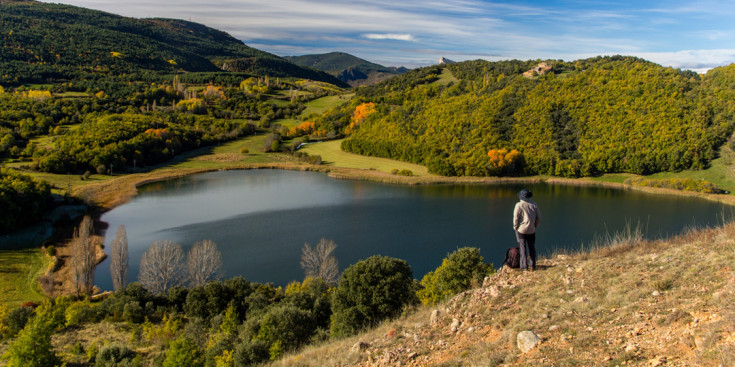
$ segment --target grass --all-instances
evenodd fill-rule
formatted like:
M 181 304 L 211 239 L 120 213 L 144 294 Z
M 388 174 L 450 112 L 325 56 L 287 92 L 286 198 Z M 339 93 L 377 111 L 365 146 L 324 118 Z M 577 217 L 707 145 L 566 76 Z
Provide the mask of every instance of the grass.
M 350 94 L 329 96 L 319 98 L 309 102 L 306 105 L 306 107 L 300 116 L 307 118 L 313 114 L 320 115 L 329 109 L 337 106 L 350 100 L 354 96 L 354 92 Z
M 385 158 L 371 157 L 354 154 L 343 151 L 340 147 L 342 140 L 334 140 L 321 143 L 309 144 L 301 150 L 311 155 L 320 155 L 325 165 L 360 169 L 375 170 L 383 172 L 390 172 L 394 169 L 407 169 L 412 171 L 415 176 L 429 176 L 427 168 L 423 166 Z
M 459 81 L 451 72 L 448 68 L 443 68 L 438 80 L 435 81 L 431 84 L 436 84 L 445 85 L 453 82 L 456 83 Z
M 0 301 L 6 305 L 13 307 L 18 306 L 27 301 L 31 301 L 38 302 L 45 298 L 39 287 L 37 278 L 44 273 L 48 266 L 50 261 L 43 253 L 40 249 L 36 248 L 31 249 L 9 250 L 0 250 L 0 294 L 2 294 Z
M 432 309 L 422 307 L 354 337 L 309 347 L 276 362 L 275 366 L 364 365 L 434 365 L 440 366 L 491 365 L 525 366 L 536 365 L 588 366 L 645 365 L 729 365 L 735 355 L 735 281 L 735 223 L 727 223 L 719 227 L 692 229 L 689 233 L 664 241 L 643 240 L 635 228 L 603 238 L 607 247 L 551 257 L 540 262 L 541 269 L 534 272 L 502 271 L 487 280 L 485 286 L 459 295 L 435 308 L 439 313 L 438 322 L 430 322 Z M 516 346 L 516 334 L 527 329 L 541 336 L 542 342 L 528 353 L 520 353 Z M 351 350 L 359 340 L 370 345 L 363 351 Z M 448 327 L 455 320 L 459 321 L 459 330 L 455 333 Z

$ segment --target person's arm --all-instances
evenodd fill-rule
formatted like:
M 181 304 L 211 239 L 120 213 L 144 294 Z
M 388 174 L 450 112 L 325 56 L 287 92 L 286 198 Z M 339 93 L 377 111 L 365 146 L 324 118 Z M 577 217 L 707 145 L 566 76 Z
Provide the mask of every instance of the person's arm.
M 515 205 L 513 216 L 513 227 L 516 232 L 522 222 L 523 216 L 522 210 L 518 204 Z
M 535 227 L 538 227 L 541 221 L 541 217 L 540 210 L 536 204 L 535 211 L 535 224 L 534 222 Z

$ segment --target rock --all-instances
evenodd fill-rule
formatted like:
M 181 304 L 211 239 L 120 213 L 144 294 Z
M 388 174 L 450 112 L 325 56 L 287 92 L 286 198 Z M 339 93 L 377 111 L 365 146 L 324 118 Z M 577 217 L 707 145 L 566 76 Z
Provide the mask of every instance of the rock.
M 490 284 L 491 278 L 488 276 L 487 276 L 483 279 L 483 283 L 482 286 L 484 287 L 488 287 Z
M 633 343 L 629 343 L 625 348 L 625 352 L 629 353 L 633 353 L 637 352 L 639 348 L 634 344 Z
M 438 323 L 441 315 L 441 311 L 437 309 L 436 309 L 432 311 L 430 318 L 430 324 L 434 325 Z
M 520 349 L 522 353 L 526 353 L 538 345 L 541 341 L 540 337 L 531 331 L 521 331 L 517 336 L 517 345 L 519 349 Z
M 559 328 L 559 326 L 557 325 L 554 325 L 550 326 L 548 330 L 551 331 L 553 331 Z
M 460 323 L 460 322 L 458 319 L 454 318 L 450 326 L 450 330 L 454 333 L 456 333 L 459 327 Z
M 369 348 L 369 344 L 363 341 L 358 341 L 352 346 L 351 351 L 351 352 L 356 353 L 358 353 Z
M 652 293 L 652 297 L 653 296 L 655 297 L 660 296 L 660 292 L 658 290 L 654 290 Z
M 491 286 L 486 289 L 486 293 L 492 297 L 492 298 L 496 298 L 497 297 L 500 295 L 500 290 L 498 286 L 492 285 L 494 286 Z

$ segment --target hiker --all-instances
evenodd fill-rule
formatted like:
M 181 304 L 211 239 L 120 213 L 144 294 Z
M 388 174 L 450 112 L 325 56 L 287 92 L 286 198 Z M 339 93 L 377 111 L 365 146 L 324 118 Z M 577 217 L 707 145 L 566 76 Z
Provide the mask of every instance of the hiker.
M 537 259 L 535 245 L 535 232 L 541 220 L 540 212 L 537 204 L 529 199 L 532 197 L 532 192 L 526 189 L 522 189 L 518 194 L 520 201 L 515 205 L 513 217 L 513 227 L 516 233 L 516 237 L 519 244 L 520 256 L 520 268 L 524 270 L 535 270 Z M 527 263 L 527 256 L 530 256 L 530 263 Z M 526 253 L 526 246 L 528 251 Z

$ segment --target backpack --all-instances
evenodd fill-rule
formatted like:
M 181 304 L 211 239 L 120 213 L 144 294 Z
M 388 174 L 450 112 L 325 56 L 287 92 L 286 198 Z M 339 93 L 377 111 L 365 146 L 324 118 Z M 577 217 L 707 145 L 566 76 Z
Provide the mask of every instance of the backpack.
M 506 252 L 505 260 L 504 261 L 503 265 L 512 268 L 519 268 L 520 266 L 520 254 L 519 247 L 510 247 Z

